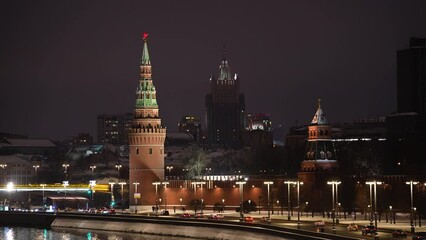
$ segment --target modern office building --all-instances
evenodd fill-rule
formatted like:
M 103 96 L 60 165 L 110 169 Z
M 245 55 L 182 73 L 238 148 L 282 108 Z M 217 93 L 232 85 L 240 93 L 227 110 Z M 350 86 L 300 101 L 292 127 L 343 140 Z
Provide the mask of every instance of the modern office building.
M 179 132 L 180 133 L 184 133 L 189 134 L 193 136 L 195 141 L 198 142 L 201 140 L 201 121 L 199 117 L 195 116 L 184 116 L 178 124 Z
M 102 114 L 97 116 L 97 143 L 125 144 L 128 142 L 128 131 L 130 130 L 133 117 L 133 113 L 127 113 L 123 114 Z
M 426 114 L 426 55 L 425 38 L 411 38 L 410 41 L 409 48 L 397 51 L 397 105 L 399 113 L 406 112 L 415 112 L 419 114 Z
M 215 145 L 237 147 L 241 145 L 241 136 L 244 129 L 245 104 L 244 95 L 239 92 L 240 80 L 236 72 L 233 77 L 231 71 L 227 58 L 225 49 L 224 47 L 221 63 L 219 67 L 219 74 L 216 78 L 213 74 L 210 79 L 210 88 L 211 92 L 207 94 L 205 99 L 208 142 L 211 145 Z

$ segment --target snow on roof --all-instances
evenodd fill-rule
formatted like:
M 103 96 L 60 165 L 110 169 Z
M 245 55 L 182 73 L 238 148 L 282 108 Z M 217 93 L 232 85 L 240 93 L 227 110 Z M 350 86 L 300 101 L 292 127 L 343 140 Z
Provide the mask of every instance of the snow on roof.
M 49 198 L 53 200 L 64 200 L 66 199 L 67 201 L 70 200 L 84 200 L 88 201 L 88 198 L 82 197 L 72 197 L 68 196 L 65 198 L 64 196 L 47 196 L 47 198 Z
M 0 144 L 4 146 L 21 147 L 56 147 L 56 145 L 52 142 L 50 140 L 44 139 L 6 139 L 6 141 L 10 144 Z
M 169 139 L 178 140 L 186 140 L 190 141 L 195 139 L 194 138 L 191 134 L 185 133 L 167 133 L 166 137 Z
M 27 156 L 21 155 L 7 155 L 5 156 L 0 156 L 0 163 L 28 163 L 29 161 Z
M 97 180 L 97 184 L 109 184 L 110 182 L 119 183 L 119 179 L 117 178 L 111 177 L 107 177 L 102 179 L 98 181 Z

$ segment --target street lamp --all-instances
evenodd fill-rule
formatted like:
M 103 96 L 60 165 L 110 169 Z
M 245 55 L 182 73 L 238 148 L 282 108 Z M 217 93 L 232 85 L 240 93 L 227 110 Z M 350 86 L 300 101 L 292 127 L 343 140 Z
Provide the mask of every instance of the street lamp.
M 238 181 L 240 182 L 236 182 L 236 184 L 239 184 L 240 198 L 240 221 L 243 221 L 243 185 L 247 183 L 244 181 Z
M 46 184 L 40 184 L 41 188 L 42 186 L 42 190 L 43 204 L 43 211 L 45 208 L 45 201 L 46 203 L 45 198 L 45 194 L 44 189 L 45 191 Z
M 91 171 L 92 177 L 93 180 L 94 173 L 94 169 L 96 169 L 96 166 L 95 165 L 91 165 L 90 167 Z
M 183 210 L 182 199 L 183 198 L 178 199 L 180 200 L 181 209 Z
M 67 186 L 69 186 L 69 181 L 63 181 L 64 191 L 64 198 L 65 196 L 64 200 L 65 210 L 66 212 L 67 204 Z
M 14 189 L 14 184 L 13 182 L 9 182 L 8 181 L 7 186 L 6 188 L 9 193 L 9 204 L 10 206 L 11 198 L 11 193 Z
M 121 199 L 122 213 L 124 210 L 124 185 L 126 185 L 126 182 L 119 182 L 119 185 L 121 185 Z
M 291 218 L 290 214 L 291 202 L 291 197 L 290 199 L 291 194 L 290 189 L 290 185 L 294 184 L 292 185 L 298 184 L 294 181 L 286 181 L 283 183 L 288 185 L 288 210 L 287 208 L 288 212 L 288 219 L 290 222 Z
M 0 164 L 0 168 L 5 169 L 7 166 L 7 164 Z
M 115 182 L 109 182 L 110 188 L 111 199 L 111 203 L 110 206 L 113 207 L 114 207 L 115 201 L 113 191 L 113 187 L 115 184 Z
M 417 185 L 419 182 L 414 181 L 410 180 L 410 181 L 405 183 L 408 185 L 410 185 L 410 200 L 411 198 L 410 204 L 411 202 L 410 209 L 410 221 L 411 229 L 411 233 L 414 233 L 415 231 L 414 225 L 413 222 L 413 185 Z
M 306 205 L 305 209 L 306 213 L 306 217 L 308 217 L 308 206 L 309 202 L 308 201 L 304 204 Z
M 141 183 L 137 182 L 134 182 L 133 184 L 135 187 L 134 195 L 135 205 L 135 213 L 137 213 L 137 209 L 138 205 L 137 203 L 137 199 L 140 198 L 140 194 L 138 192 L 138 185 Z
M 118 176 L 120 176 L 120 170 L 122 167 L 122 165 L 120 164 L 116 164 L 115 167 L 116 167 L 118 172 Z
M 277 205 L 277 215 L 279 215 L 280 201 L 278 200 L 276 201 Z M 273 207 L 273 206 L 272 205 L 272 207 Z
M 200 205 L 201 210 L 201 214 L 203 214 L 203 206 L 204 200 L 202 197 L 201 202 L 201 207 Z
M 336 206 L 335 192 L 336 194 L 336 198 L 338 198 L 338 191 L 337 189 L 339 184 L 341 184 L 341 182 L 339 181 L 328 181 L 327 183 L 328 185 L 332 185 L 332 217 L 333 223 L 332 232 L 335 233 L 336 233 L 335 223 L 336 225 L 335 218 L 335 210 Z
M 263 183 L 267 185 L 267 200 L 268 214 L 268 218 L 270 218 L 270 185 L 274 184 L 273 183 L 272 181 L 266 181 Z
M 381 185 L 382 183 L 383 182 L 375 181 L 369 181 L 371 182 L 366 182 L 370 187 L 370 197 L 371 213 L 373 212 L 372 195 L 372 186 L 374 186 L 374 212 L 375 224 L 375 228 L 377 228 L 377 185 Z M 370 216 L 370 225 L 372 222 L 372 220 Z
M 159 184 L 160 186 L 161 182 L 153 182 L 152 184 L 155 186 L 156 198 L 155 202 L 156 206 L 156 213 L 158 210 L 158 186 Z
M 94 180 L 90 180 L 89 183 L 90 188 L 91 192 L 91 207 L 94 208 L 94 188 L 96 184 L 96 181 Z
M 68 173 L 67 175 L 67 170 L 70 165 L 68 164 L 64 164 L 62 165 L 64 169 L 65 179 L 67 179 Z
M 222 212 L 224 212 L 225 208 L 225 204 L 224 206 L 225 199 L 222 199 Z
M 167 197 L 166 193 L 167 185 L 170 183 L 168 182 L 162 182 L 162 183 L 164 186 L 164 198 L 165 202 L 164 200 L 165 206 L 165 210 L 167 210 Z
M 297 228 L 300 228 L 300 185 L 303 185 L 303 182 L 297 181 L 296 181 L 297 187 L 297 201 L 298 217 Z
M 393 214 L 392 210 L 392 206 L 389 206 L 390 216 L 390 222 L 392 225 Z M 395 220 L 394 223 L 395 225 Z
M 173 168 L 173 166 L 168 166 L 165 168 L 169 171 L 169 175 L 170 175 L 171 171 Z
M 37 175 L 38 171 L 37 171 L 40 166 L 41 165 L 33 165 L 33 167 L 35 170 L 35 181 L 37 184 L 37 179 L 38 173 Z

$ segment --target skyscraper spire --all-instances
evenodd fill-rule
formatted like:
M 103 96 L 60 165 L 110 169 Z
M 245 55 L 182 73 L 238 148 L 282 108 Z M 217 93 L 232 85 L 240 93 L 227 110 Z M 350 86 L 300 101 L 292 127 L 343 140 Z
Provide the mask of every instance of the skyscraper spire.
M 223 46 L 222 55 L 222 61 L 227 61 L 226 56 L 226 46 L 224 42 Z
M 222 58 L 221 64 L 219 67 L 219 75 L 218 80 L 233 80 L 232 77 L 231 72 L 227 59 L 226 53 L 226 49 L 225 44 L 223 45 Z

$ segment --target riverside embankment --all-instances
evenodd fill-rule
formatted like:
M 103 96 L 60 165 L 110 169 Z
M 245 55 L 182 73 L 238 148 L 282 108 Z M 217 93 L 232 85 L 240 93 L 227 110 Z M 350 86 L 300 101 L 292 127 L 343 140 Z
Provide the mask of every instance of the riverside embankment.
M 204 219 L 202 220 L 155 217 L 147 217 L 127 215 L 110 215 L 106 216 L 91 214 L 57 214 L 56 218 L 52 225 L 52 228 L 58 227 L 63 228 L 90 229 L 109 231 L 150 234 L 166 236 L 183 237 L 190 237 L 202 239 L 269 239 L 273 240 L 278 239 L 347 239 L 355 239 L 345 237 L 327 234 L 320 234 L 312 232 L 293 229 L 289 229 L 262 224 L 245 223 L 209 220 Z

